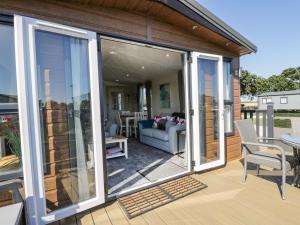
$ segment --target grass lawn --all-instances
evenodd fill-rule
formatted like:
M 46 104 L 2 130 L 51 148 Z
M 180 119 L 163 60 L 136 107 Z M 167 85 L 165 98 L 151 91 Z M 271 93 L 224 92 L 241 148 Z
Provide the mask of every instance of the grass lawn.
M 274 119 L 274 127 L 285 128 L 291 128 L 291 120 L 289 119 Z
M 300 117 L 300 112 L 275 112 L 275 114 L 274 112 L 276 118 L 276 116 L 281 117 Z
M 291 120 L 289 119 L 276 119 L 275 117 L 274 122 L 274 127 L 283 128 L 291 128 Z M 260 123 L 261 127 L 263 123 L 263 119 L 261 118 L 260 118 Z M 252 121 L 254 125 L 256 124 L 256 120 L 254 118 Z

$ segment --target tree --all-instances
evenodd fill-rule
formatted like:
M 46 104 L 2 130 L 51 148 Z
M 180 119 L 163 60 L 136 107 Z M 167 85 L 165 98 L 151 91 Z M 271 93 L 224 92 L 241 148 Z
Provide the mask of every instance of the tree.
M 297 68 L 290 68 L 283 70 L 283 73 L 282 71 L 281 75 L 288 79 L 292 82 L 296 84 L 296 85 L 295 89 L 300 88 L 300 67 L 295 67 Z
M 299 89 L 300 87 L 300 67 L 295 67 L 297 68 L 290 68 L 283 70 L 281 74 L 277 75 L 273 75 L 268 78 L 264 78 L 251 73 L 246 70 L 242 70 L 241 73 L 240 81 L 241 85 L 241 94 L 244 95 L 255 95 L 260 94 L 266 92 L 270 92 L 285 91 Z
M 244 95 L 256 95 L 257 91 L 256 82 L 257 84 L 257 76 L 248 72 L 247 70 L 242 70 L 241 73 L 240 82 L 241 90 L 241 94 Z
M 269 91 L 273 92 L 280 91 L 285 91 L 298 89 L 297 88 L 298 85 L 290 79 L 288 79 L 285 75 L 281 74 L 282 75 L 274 75 L 268 78 L 269 87 Z

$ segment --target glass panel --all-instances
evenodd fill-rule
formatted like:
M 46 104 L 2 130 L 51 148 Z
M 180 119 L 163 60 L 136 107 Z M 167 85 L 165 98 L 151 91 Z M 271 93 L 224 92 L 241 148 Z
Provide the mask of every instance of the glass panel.
M 224 118 L 225 130 L 224 128 L 225 132 L 225 133 L 229 133 L 233 132 L 233 105 L 231 104 L 227 104 L 226 106 L 225 104 Z
M 20 137 L 19 128 L 18 103 L 16 76 L 14 41 L 14 26 L 6 25 L 1 24 L 0 27 L 0 175 L 4 173 L 8 173 L 7 179 L 11 179 L 16 178 L 20 174 L 22 166 Z M 0 206 L 3 206 L 11 204 L 16 200 L 13 194 L 7 190 L 2 190 L 0 193 Z
M 218 84 L 218 71 L 217 66 L 218 62 L 213 60 L 205 59 L 198 59 L 198 72 L 199 90 L 200 126 L 200 145 L 201 157 L 200 162 L 203 163 L 214 161 L 219 159 L 219 132 L 218 134 L 219 126 L 218 112 L 219 110 L 219 101 L 218 97 L 219 93 Z
M 21 151 L 19 129 L 18 102 L 16 78 L 14 46 L 14 30 L 13 26 L 5 25 L 0 25 L 0 175 L 2 171 L 14 170 L 18 170 L 21 166 Z
M 224 86 L 224 100 L 231 101 L 233 101 L 233 80 L 231 67 L 231 63 L 229 62 L 223 62 L 223 66 Z
M 38 94 L 40 110 L 42 141 L 44 164 L 44 177 L 46 197 L 46 205 L 48 212 L 86 200 L 90 199 L 96 196 L 95 189 L 95 178 L 93 140 L 91 114 L 91 97 L 89 80 L 88 57 L 88 41 L 86 40 L 43 31 L 36 31 L 36 47 L 37 75 L 39 92 Z

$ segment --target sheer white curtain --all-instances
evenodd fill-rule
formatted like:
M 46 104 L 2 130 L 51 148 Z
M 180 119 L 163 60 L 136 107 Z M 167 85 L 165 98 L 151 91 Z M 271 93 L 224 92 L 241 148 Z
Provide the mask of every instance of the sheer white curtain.
M 73 93 L 74 121 L 75 143 L 76 149 L 77 171 L 76 177 L 78 192 L 78 201 L 89 199 L 90 195 L 89 190 L 87 163 L 85 151 L 84 137 L 83 136 L 84 132 L 82 127 L 81 118 L 81 103 L 84 98 L 84 94 L 83 86 L 86 81 L 89 77 L 86 72 L 86 66 L 88 66 L 83 63 L 87 63 L 85 59 L 85 46 L 83 46 L 80 39 L 71 38 L 70 41 L 71 63 L 72 85 Z

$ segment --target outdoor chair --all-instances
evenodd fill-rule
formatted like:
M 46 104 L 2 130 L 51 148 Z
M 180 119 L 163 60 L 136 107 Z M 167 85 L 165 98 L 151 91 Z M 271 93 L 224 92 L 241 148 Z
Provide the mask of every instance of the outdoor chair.
M 22 213 L 23 207 L 23 197 L 19 190 L 21 187 L 22 189 L 23 184 L 22 180 L 17 177 L 23 176 L 22 175 L 22 170 L 20 169 L 21 170 L 11 171 L 1 172 L 0 177 L 0 193 L 7 191 L 11 191 L 12 193 L 12 202 L 13 204 L 6 206 L 4 206 L 0 207 L 0 215 L 2 215 L 0 218 L 0 224 L 20 224 L 21 222 Z
M 276 169 L 282 171 L 282 180 L 281 193 L 282 199 L 285 199 L 285 193 L 286 177 L 287 171 L 292 170 L 297 164 L 297 160 L 294 156 L 286 155 L 286 153 L 288 146 L 284 147 L 285 145 L 279 139 L 273 138 L 264 138 L 266 137 L 258 138 L 253 125 L 251 119 L 241 120 L 235 122 L 237 128 L 240 135 L 244 160 L 244 172 L 243 181 L 246 182 L 247 174 L 247 164 L 252 163 L 257 165 L 257 174 L 259 175 L 260 166 L 264 166 L 269 168 Z M 264 142 L 261 141 L 268 141 Z

